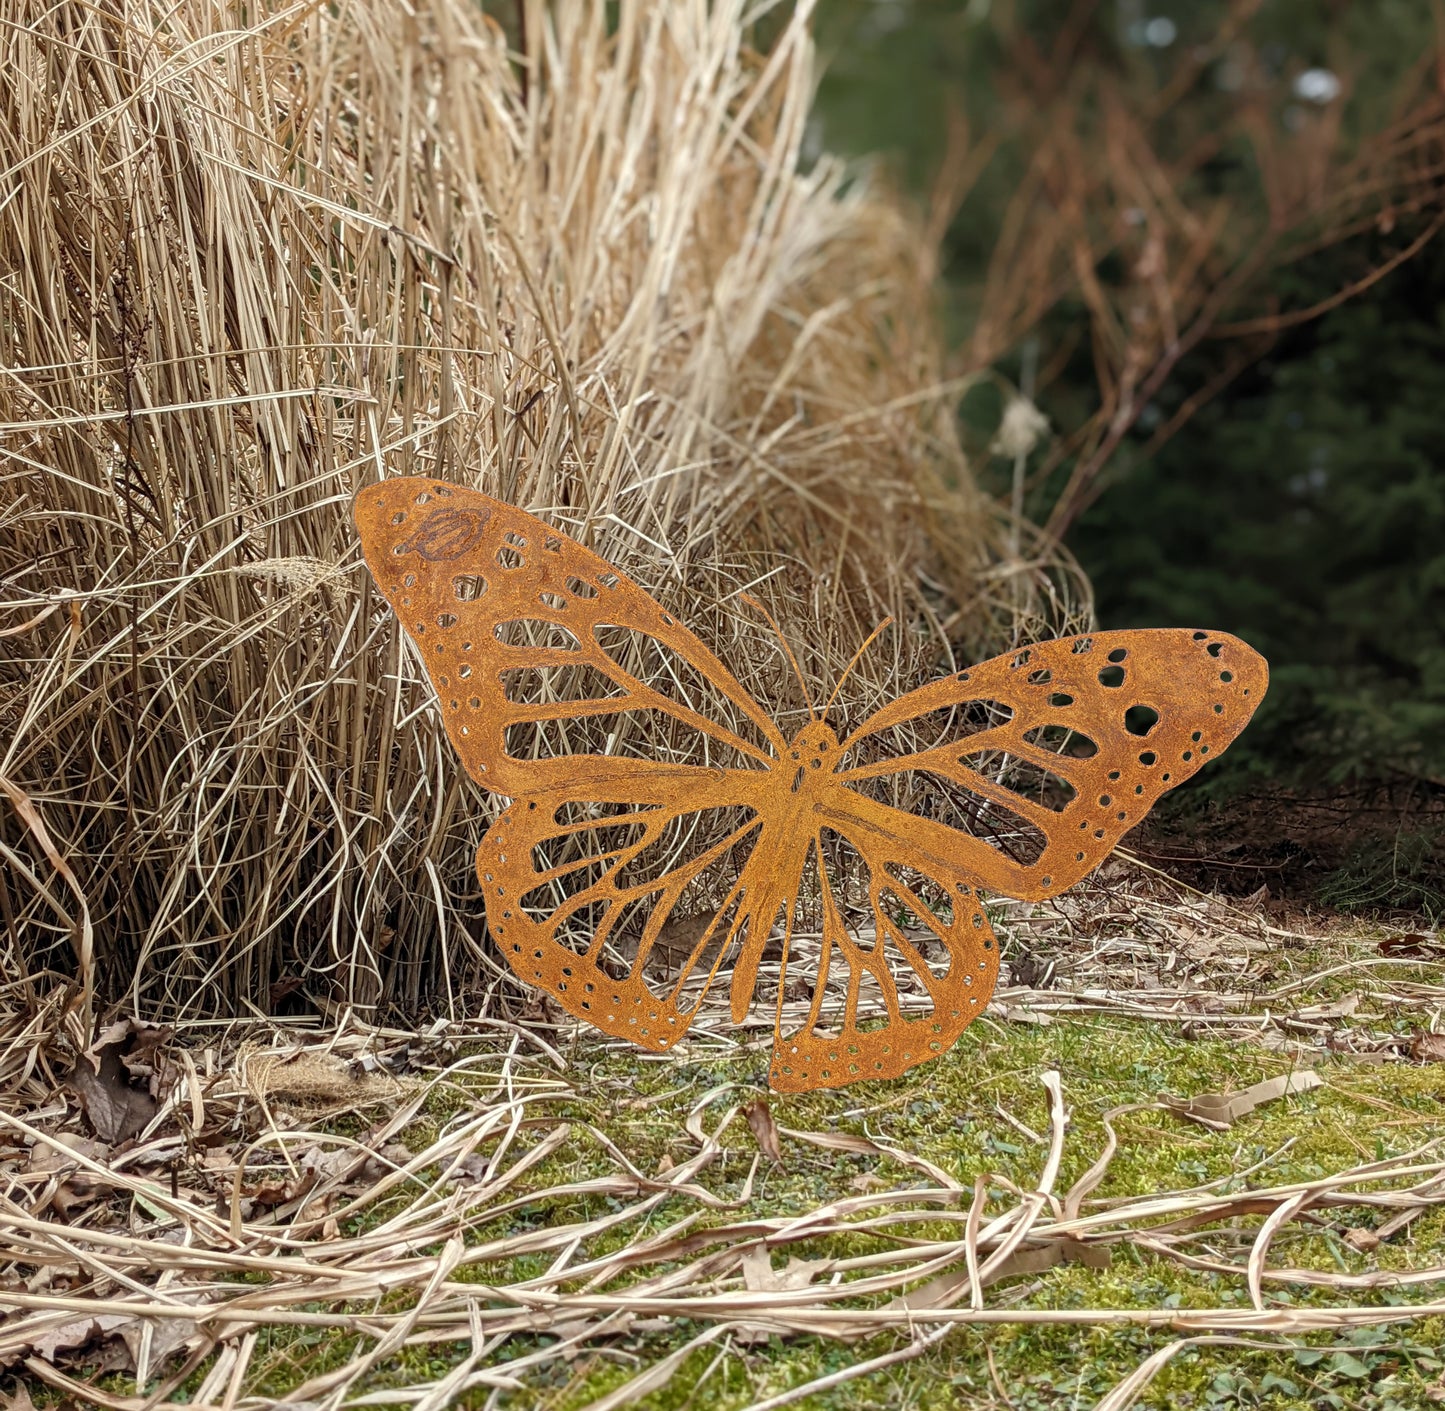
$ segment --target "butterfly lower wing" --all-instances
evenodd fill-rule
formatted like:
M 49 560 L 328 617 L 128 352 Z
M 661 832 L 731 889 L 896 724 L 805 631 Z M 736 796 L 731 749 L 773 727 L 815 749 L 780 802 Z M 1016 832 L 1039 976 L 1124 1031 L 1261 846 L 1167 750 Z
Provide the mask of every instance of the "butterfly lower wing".
M 974 883 L 1025 901 L 1056 895 L 1088 874 L 1161 796 L 1222 752 L 1243 729 L 1268 687 L 1267 663 L 1245 643 L 1225 634 L 1183 630 L 1139 630 L 1101 633 L 1046 642 L 993 660 L 909 693 L 878 710 L 848 739 L 834 809 L 841 819 L 880 838 L 910 837 L 919 857 L 954 863 Z M 902 754 L 888 753 L 887 731 L 940 719 L 940 744 Z M 926 775 L 921 816 L 892 806 L 884 796 L 901 774 Z M 980 823 L 991 837 L 976 836 Z
M 355 496 L 354 513 L 370 572 L 419 650 L 439 699 L 445 728 L 468 773 L 491 791 L 515 798 L 606 776 L 618 785 L 658 778 L 657 742 L 691 737 L 701 766 L 768 768 L 784 746 L 778 730 L 715 655 L 639 587 L 598 556 L 530 514 L 476 491 L 421 478 L 397 478 L 364 488 Z M 606 748 L 596 748 L 599 727 L 606 722 Z M 663 691 L 642 678 L 667 682 Z
M 838 1087 L 865 1079 L 890 1079 L 946 1051 L 986 1005 L 998 975 L 998 951 L 980 900 L 966 873 L 944 859 L 926 858 L 904 829 L 890 835 L 823 807 L 815 816 L 821 825 L 812 843 L 821 913 L 819 961 L 811 973 L 811 996 L 804 1022 L 790 1028 L 783 1019 L 790 974 L 798 967 L 790 950 L 784 970 L 770 1079 L 773 1089 L 792 1092 Z M 837 857 L 840 843 L 854 854 L 851 882 L 866 886 L 854 926 L 845 915 Z
M 568 1012 L 606 1032 L 656 1051 L 666 1050 L 684 1033 L 718 972 L 737 957 L 758 956 L 782 906 L 771 884 L 773 847 L 759 793 L 758 773 L 658 768 L 652 779 L 631 781 L 623 791 L 594 785 L 544 792 L 514 802 L 485 834 L 476 858 L 491 934 L 519 979 L 552 995 Z M 690 846 L 691 833 L 701 823 L 714 841 L 700 848 Z M 687 784 L 685 797 L 678 798 L 677 782 Z

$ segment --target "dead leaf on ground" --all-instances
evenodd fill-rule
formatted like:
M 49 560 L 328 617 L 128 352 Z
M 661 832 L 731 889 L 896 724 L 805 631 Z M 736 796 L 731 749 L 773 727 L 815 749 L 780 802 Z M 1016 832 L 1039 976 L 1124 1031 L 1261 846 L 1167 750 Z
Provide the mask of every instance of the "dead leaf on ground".
M 831 1270 L 835 1261 L 828 1259 L 811 1260 L 794 1256 L 780 1269 L 774 1269 L 769 1251 L 764 1247 L 756 1247 L 744 1255 L 742 1269 L 745 1287 L 751 1292 L 785 1292 L 806 1288 L 818 1277 Z M 774 1332 L 762 1326 L 743 1323 L 735 1331 L 734 1340 L 741 1345 L 750 1346 L 768 1342 Z
M 1112 1257 L 1109 1247 L 1102 1244 L 1092 1244 L 1070 1237 L 1060 1237 L 1039 1245 L 1018 1249 L 1001 1263 L 983 1274 L 981 1281 L 983 1288 L 1012 1277 L 1042 1273 L 1061 1263 L 1077 1263 L 1089 1268 L 1102 1269 L 1111 1267 Z M 951 1307 L 969 1293 L 969 1274 L 964 1270 L 954 1270 L 931 1279 L 888 1304 L 889 1309 L 925 1310 Z
M 126 1349 L 127 1362 L 117 1370 L 134 1372 L 138 1369 L 146 1323 L 151 1327 L 151 1341 L 149 1351 L 149 1368 L 153 1372 L 174 1355 L 188 1351 L 197 1341 L 197 1325 L 189 1319 L 165 1318 L 161 1319 L 131 1319 L 115 1331 Z
M 108 1314 L 104 1315 L 85 1315 L 51 1328 L 34 1338 L 29 1345 L 30 1352 L 55 1365 L 58 1360 L 72 1360 L 64 1356 L 88 1347 L 93 1343 L 106 1340 L 127 1323 L 135 1321 L 129 1315 Z
M 1262 1081 L 1233 1094 L 1205 1094 L 1185 1099 L 1166 1094 L 1161 1099 L 1169 1109 L 1179 1115 L 1216 1130 L 1224 1130 L 1261 1104 L 1276 1100 L 1287 1095 L 1305 1092 L 1322 1085 L 1323 1079 L 1313 1070 L 1304 1070 Z
M 1265 907 L 1271 896 L 1269 885 L 1265 883 L 1247 896 L 1238 904 L 1242 910 L 1259 910 Z
M 479 1183 L 485 1180 L 490 1166 L 489 1157 L 473 1152 L 468 1154 L 458 1161 L 447 1178 L 447 1185 L 457 1185 Z
M 104 1027 L 90 1048 L 78 1058 L 67 1080 L 78 1095 L 90 1124 L 102 1141 L 119 1144 L 142 1132 L 159 1111 L 158 1095 L 167 1082 L 164 1062 L 157 1053 L 160 1043 L 169 1036 L 169 1031 L 141 1026 L 128 1019 Z
M 764 1247 L 756 1247 L 743 1257 L 742 1270 L 746 1289 L 756 1292 L 792 1291 L 809 1286 L 816 1277 L 830 1270 L 835 1261 L 828 1259 L 805 1259 L 794 1256 L 780 1269 L 774 1268 L 769 1251 Z
M 1304 1007 L 1293 1012 L 1289 1017 L 1296 1020 L 1310 1021 L 1346 1017 L 1354 1013 L 1359 1007 L 1363 996 L 1358 992 L 1352 992 L 1339 999 Z
M 1387 938 L 1379 942 L 1378 949 L 1381 955 L 1399 959 L 1430 959 L 1445 956 L 1445 947 L 1437 938 L 1415 933 L 1410 933 Z
M 1411 1042 L 1410 1053 L 1412 1058 L 1419 1062 L 1445 1062 L 1445 1034 L 1422 1031 L 1414 1035 Z
M 744 1105 L 743 1113 L 761 1151 L 779 1166 L 783 1165 L 778 1128 L 767 1099 L 760 1097 Z

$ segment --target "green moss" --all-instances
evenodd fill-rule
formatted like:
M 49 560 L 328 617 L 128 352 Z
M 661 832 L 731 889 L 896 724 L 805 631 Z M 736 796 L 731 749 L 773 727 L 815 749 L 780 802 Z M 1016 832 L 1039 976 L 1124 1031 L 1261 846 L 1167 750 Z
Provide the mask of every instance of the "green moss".
M 1241 1087 L 1291 1070 L 1291 1057 L 1236 1038 L 1186 1038 L 1177 1026 L 1086 1016 L 1050 1025 L 977 1023 L 949 1054 L 898 1081 L 769 1100 L 777 1122 L 788 1129 L 863 1133 L 939 1165 L 966 1187 L 990 1174 L 1032 1190 L 1045 1158 L 1050 1106 L 1040 1073 L 1059 1072 L 1070 1117 L 1056 1193 L 1065 1193 L 1105 1148 L 1105 1114 L 1121 1106 Z M 1112 1119 L 1119 1148 L 1095 1197 L 1139 1197 L 1216 1181 L 1224 1193 L 1311 1179 L 1410 1151 L 1445 1135 L 1445 1065 L 1370 1064 L 1334 1057 L 1313 1061 L 1323 1086 L 1264 1105 L 1224 1132 L 1211 1131 L 1159 1110 L 1125 1112 Z M 467 1234 L 471 1244 L 622 1212 L 633 1202 L 593 1191 L 551 1197 L 546 1191 L 618 1173 L 604 1137 L 646 1174 L 686 1160 L 696 1149 L 683 1124 L 698 1100 L 724 1083 L 704 1117 L 710 1131 L 730 1105 L 761 1094 L 767 1065 L 761 1052 L 684 1046 L 669 1064 L 581 1038 L 569 1057 L 587 1083 L 534 1109 L 544 1120 L 517 1135 L 518 1150 L 568 1121 L 570 1136 L 508 1193 L 517 1202 Z M 880 1406 L 965 1411 L 1002 1406 L 1001 1385 L 1015 1411 L 1089 1405 L 1178 1333 L 1127 1326 L 999 1325 L 983 1331 L 961 1327 L 921 1357 L 798 1404 L 807 1409 Z M 1161 1408 L 1394 1411 L 1426 1405 L 1425 1389 L 1442 1377 L 1437 1355 L 1445 1324 L 1436 1318 L 1389 1329 L 1302 1337 L 1276 1349 L 1188 1348 L 1159 1375 L 1141 1404 Z M 699 1229 L 753 1217 L 795 1216 L 866 1187 L 870 1176 L 897 1187 L 929 1182 L 887 1156 L 830 1152 L 785 1136 L 781 1168 L 764 1161 L 740 1116 L 723 1135 L 726 1150 L 697 1179 L 720 1198 L 740 1202 L 751 1172 L 752 1196 L 736 1208 L 704 1212 Z M 892 1332 L 852 1346 L 805 1337 L 746 1346 L 725 1338 L 688 1354 L 670 1383 L 636 1403 L 653 1411 L 741 1407 L 903 1345 Z M 1249 1306 L 1241 1280 L 1185 1267 L 1120 1244 L 1108 1269 L 1069 1264 L 992 1286 L 987 1302 L 1041 1310 Z M 695 1337 L 703 1328 L 681 1320 L 524 1370 L 526 1390 L 508 1394 L 504 1405 L 578 1411 Z M 1445 1247 L 1445 1214 L 1436 1210 L 1370 1254 L 1358 1253 L 1331 1225 L 1292 1222 L 1275 1238 L 1270 1264 L 1348 1273 L 1428 1267 Z M 262 1334 L 246 1392 L 274 1398 L 356 1354 L 354 1337 L 278 1328 Z M 443 1376 L 469 1350 L 459 1343 L 409 1347 L 370 1373 L 363 1390 L 374 1393 Z M 1416 1303 L 1441 1295 L 1431 1286 L 1345 1290 L 1265 1283 L 1267 1306 Z M 697 1211 L 696 1202 L 679 1195 L 588 1238 L 572 1263 L 603 1257 Z M 434 1091 L 406 1139 L 418 1151 L 495 1084 L 489 1076 L 463 1074 Z M 867 1232 L 841 1232 L 789 1247 L 792 1256 L 839 1259 L 889 1247 Z M 461 1266 L 456 1278 L 512 1283 L 546 1272 L 552 1253 Z M 958 1238 L 963 1211 L 928 1208 L 893 1237 Z M 519 1335 L 497 1350 L 490 1362 L 498 1368 L 548 1346 L 550 1339 Z M 357 1218 L 362 1228 L 396 1213 L 411 1197 L 403 1190 Z M 1344 993 L 1333 977 L 1291 998 L 1302 1006 Z M 1355 1209 L 1331 1218 L 1369 1226 L 1391 1213 Z M 1246 1238 L 1259 1218 L 1245 1215 L 1237 1238 Z M 1216 1229 L 1196 1252 L 1229 1235 Z M 1014 1201 L 996 1186 L 997 1210 Z

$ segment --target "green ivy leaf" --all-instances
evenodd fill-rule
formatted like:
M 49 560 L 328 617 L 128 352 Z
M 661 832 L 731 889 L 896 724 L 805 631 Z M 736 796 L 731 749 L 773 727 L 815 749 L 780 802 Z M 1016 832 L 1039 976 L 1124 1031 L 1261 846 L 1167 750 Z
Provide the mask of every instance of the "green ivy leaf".
M 1331 1358 L 1331 1368 L 1336 1374 L 1354 1379 L 1364 1379 L 1370 1375 L 1370 1369 L 1365 1363 L 1352 1354 L 1345 1352 L 1336 1352 Z

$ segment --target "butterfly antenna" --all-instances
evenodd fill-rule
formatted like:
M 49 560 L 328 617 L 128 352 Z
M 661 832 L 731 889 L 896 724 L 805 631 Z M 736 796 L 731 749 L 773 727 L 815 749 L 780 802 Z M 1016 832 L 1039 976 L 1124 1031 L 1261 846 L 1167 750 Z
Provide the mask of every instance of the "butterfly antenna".
M 749 593 L 744 592 L 739 595 L 742 601 L 759 613 L 767 620 L 778 639 L 795 675 L 810 715 L 810 720 L 816 722 L 819 718 L 798 663 L 790 645 L 770 611 L 757 599 Z
M 823 709 L 823 718 L 825 719 L 851 673 L 867 650 L 883 631 L 893 623 L 894 618 L 890 615 L 876 627 L 857 650 L 837 682 Z

